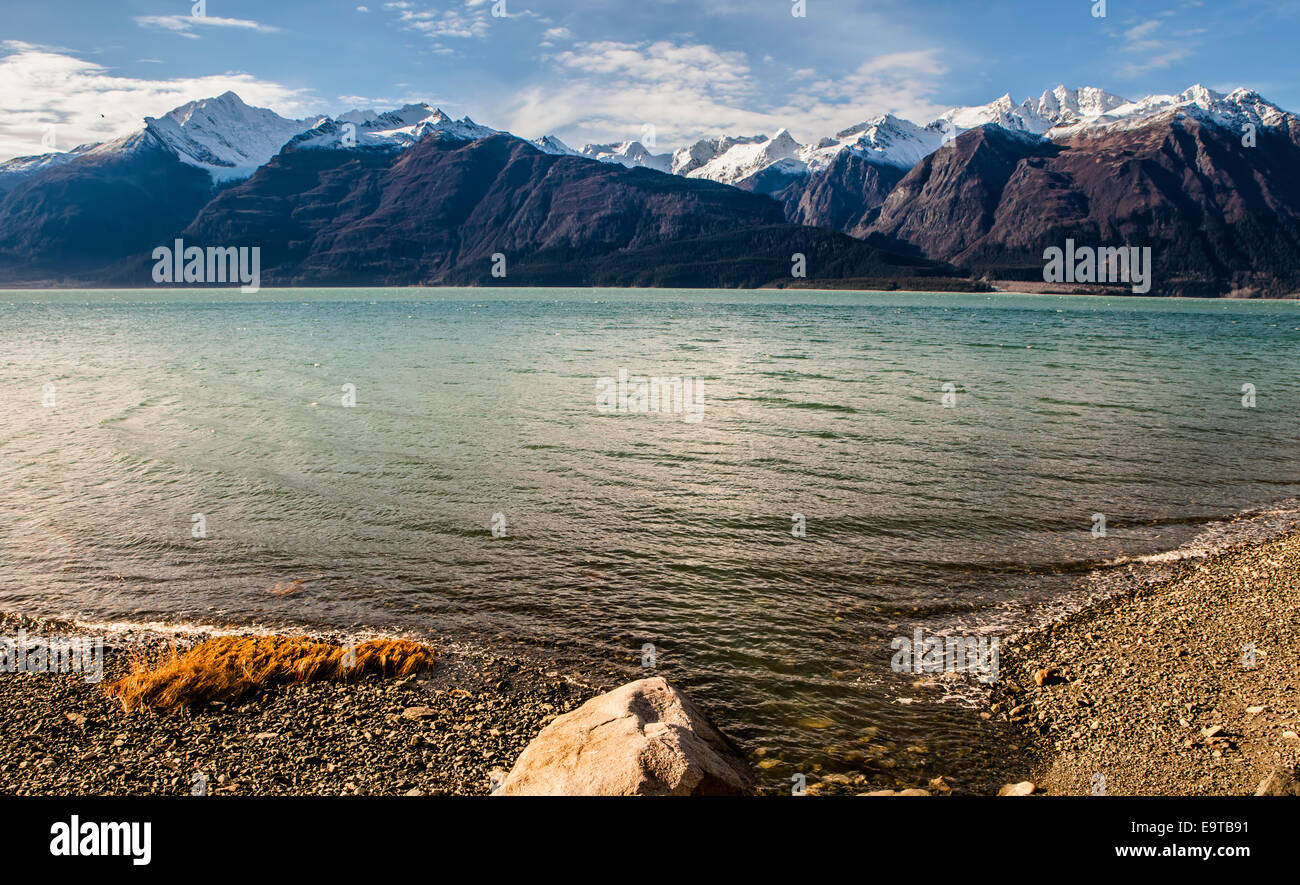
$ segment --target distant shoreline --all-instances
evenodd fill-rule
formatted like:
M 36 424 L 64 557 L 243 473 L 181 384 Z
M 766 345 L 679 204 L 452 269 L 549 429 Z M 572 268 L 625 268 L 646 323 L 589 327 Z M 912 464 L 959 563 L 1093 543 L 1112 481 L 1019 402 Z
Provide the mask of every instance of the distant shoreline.
M 1086 286 L 1075 284 L 1034 283 L 1010 280 L 977 281 L 966 279 L 936 277 L 924 279 L 931 285 L 921 285 L 913 281 L 903 286 L 889 280 L 808 280 L 779 285 L 770 284 L 757 287 L 667 286 L 625 286 L 542 284 L 499 285 L 429 284 L 355 284 L 263 285 L 262 290 L 284 291 L 334 289 L 343 290 L 366 289 L 401 290 L 458 290 L 563 289 L 649 291 L 733 291 L 776 292 L 780 291 L 945 294 L 1067 295 L 1136 298 L 1163 300 L 1185 299 L 1203 302 L 1226 301 L 1261 301 L 1284 302 L 1300 300 L 1300 292 L 1284 296 L 1266 296 L 1253 294 L 1233 293 L 1217 296 L 1161 295 L 1155 294 L 1136 295 L 1124 286 Z M 141 286 L 74 284 L 33 282 L 22 284 L 0 283 L 0 291 L 133 291 L 156 290 L 160 292 L 238 292 L 238 286 Z

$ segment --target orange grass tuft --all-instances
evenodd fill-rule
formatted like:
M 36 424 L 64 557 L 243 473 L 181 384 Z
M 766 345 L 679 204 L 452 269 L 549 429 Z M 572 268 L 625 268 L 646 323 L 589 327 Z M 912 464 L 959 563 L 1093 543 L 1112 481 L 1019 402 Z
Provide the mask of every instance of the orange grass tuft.
M 231 702 L 262 686 L 326 680 L 345 680 L 369 673 L 392 677 L 406 676 L 431 666 L 436 655 L 430 648 L 408 640 L 371 640 L 350 648 L 300 637 L 255 637 L 223 636 L 206 641 L 181 655 L 173 648 L 160 660 L 134 659 L 129 674 L 107 685 L 107 690 L 128 712 L 149 709 L 169 710 L 214 701 Z

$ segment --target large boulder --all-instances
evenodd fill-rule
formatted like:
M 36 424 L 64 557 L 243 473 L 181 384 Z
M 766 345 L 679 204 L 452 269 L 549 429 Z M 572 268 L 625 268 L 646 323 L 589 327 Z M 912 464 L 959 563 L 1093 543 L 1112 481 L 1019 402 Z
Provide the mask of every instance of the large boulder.
M 592 699 L 579 708 L 555 719 L 527 746 L 495 795 L 745 795 L 753 790 L 752 772 L 737 750 L 692 702 L 663 679 L 657 677 L 633 682 Z

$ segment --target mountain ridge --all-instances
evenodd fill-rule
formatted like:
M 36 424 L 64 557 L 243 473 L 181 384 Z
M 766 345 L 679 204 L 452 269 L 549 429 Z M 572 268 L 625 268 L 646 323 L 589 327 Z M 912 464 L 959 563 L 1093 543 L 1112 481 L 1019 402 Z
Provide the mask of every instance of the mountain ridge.
M 1069 236 L 1145 241 L 1161 249 L 1165 294 L 1291 293 L 1300 288 L 1300 197 L 1292 170 L 1300 167 L 1300 120 L 1249 89 L 1223 94 L 1196 85 L 1182 93 L 1131 100 L 1099 90 L 1056 88 L 1018 104 L 1008 95 L 982 106 L 951 109 L 925 127 L 885 114 L 805 145 L 788 133 L 703 139 L 669 154 L 653 154 L 637 141 L 573 149 L 553 135 L 529 141 L 417 102 L 385 113 L 371 110 L 292 120 L 247 105 L 233 93 L 185 104 L 130 135 L 63 154 L 19 158 L 0 165 L 0 282 L 56 278 L 61 271 L 86 276 L 111 265 L 130 277 L 133 256 L 179 232 L 246 242 L 239 225 L 261 217 L 270 274 L 292 281 L 365 280 L 366 267 L 386 281 L 429 282 L 477 278 L 490 240 L 533 263 L 539 279 L 675 279 L 726 280 L 722 260 L 747 284 L 780 284 L 782 260 L 725 251 L 800 239 L 795 227 L 845 234 L 909 261 L 935 261 L 953 273 L 1021 279 L 1042 264 L 1033 252 Z M 892 266 L 847 241 L 811 234 L 821 250 L 832 243 L 853 261 L 821 263 L 859 278 Z M 417 176 L 395 189 L 390 179 L 417 165 L 458 184 L 443 192 Z M 684 270 L 647 275 L 639 263 L 652 255 Z M 687 242 L 711 259 L 693 263 L 663 246 Z M 755 238 L 742 231 L 759 228 L 781 231 Z M 420 218 L 405 214 L 423 198 Z M 393 263 L 414 259 L 416 271 Z M 615 261 L 613 253 L 643 257 Z

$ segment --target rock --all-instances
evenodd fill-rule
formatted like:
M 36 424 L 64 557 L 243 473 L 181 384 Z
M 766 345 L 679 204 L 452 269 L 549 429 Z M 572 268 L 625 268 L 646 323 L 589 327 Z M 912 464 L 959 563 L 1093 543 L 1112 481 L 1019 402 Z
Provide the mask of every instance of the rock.
M 1034 677 L 1035 684 L 1040 687 L 1053 684 L 1061 683 L 1066 681 L 1059 670 L 1054 668 L 1036 670 Z
M 916 788 L 910 788 L 897 791 L 889 789 L 884 789 L 854 794 L 857 796 L 929 796 L 932 794 L 927 790 Z
M 437 717 L 438 711 L 432 708 L 425 706 L 415 706 L 404 709 L 402 713 L 402 718 L 409 719 L 423 719 Z
M 941 775 L 930 780 L 929 785 L 930 789 L 940 793 L 947 794 L 952 792 L 952 786 L 950 782 Z
M 1276 768 L 1260 783 L 1255 796 L 1300 796 L 1300 782 L 1297 778 L 1297 770 L 1286 768 Z
M 495 795 L 744 795 L 753 791 L 753 775 L 731 742 L 685 697 L 660 676 L 633 682 L 594 698 L 549 723 L 525 749 Z
M 997 796 L 1026 796 L 1031 795 L 1035 792 L 1036 788 L 1035 784 L 1028 781 L 1015 784 L 1008 784 L 1003 786 L 998 792 Z

